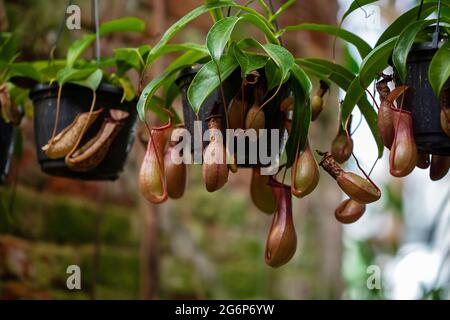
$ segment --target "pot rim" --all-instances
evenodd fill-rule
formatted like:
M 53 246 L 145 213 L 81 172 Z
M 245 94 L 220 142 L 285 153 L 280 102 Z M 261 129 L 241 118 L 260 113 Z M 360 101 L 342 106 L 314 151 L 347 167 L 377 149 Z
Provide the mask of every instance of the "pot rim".
M 412 45 L 410 52 L 429 51 L 433 51 L 437 50 L 443 46 L 448 40 L 444 39 L 442 39 L 438 42 L 438 46 L 437 48 L 435 47 L 433 41 L 419 42 Z
M 179 72 L 175 81 L 175 83 L 179 86 L 183 79 L 186 77 L 192 76 L 196 74 L 200 70 L 203 65 L 201 64 L 194 64 L 189 67 L 187 67 L 183 69 Z
M 51 84 L 47 83 L 40 83 L 36 85 L 31 90 L 29 95 L 31 99 L 36 95 L 44 91 L 53 90 L 57 89 L 59 86 L 55 83 Z M 114 85 L 107 83 L 101 83 L 97 89 L 96 92 L 100 91 L 108 93 L 116 94 L 121 95 L 123 94 L 123 89 Z M 84 89 L 91 90 L 86 87 L 82 86 L 72 83 L 68 83 L 64 85 L 70 88 L 70 87 L 78 89 Z

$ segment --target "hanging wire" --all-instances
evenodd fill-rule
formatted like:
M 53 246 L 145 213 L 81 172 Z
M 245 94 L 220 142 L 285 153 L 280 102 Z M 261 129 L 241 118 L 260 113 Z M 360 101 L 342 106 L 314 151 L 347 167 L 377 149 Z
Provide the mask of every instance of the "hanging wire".
M 274 4 L 273 6 L 272 0 L 267 1 L 269 2 L 269 6 L 272 13 L 273 14 L 275 14 L 276 10 L 275 12 Z M 276 18 L 274 21 L 275 28 L 277 32 L 278 32 L 280 28 L 279 27 L 278 19 Z M 283 46 L 282 38 L 280 35 L 279 40 L 281 45 Z
M 99 21 L 99 9 L 98 0 L 92 0 L 92 3 L 95 21 L 95 31 L 96 39 L 95 52 L 97 63 L 98 68 L 100 64 L 100 40 Z
M 62 33 L 64 30 L 64 28 L 66 20 L 66 9 L 70 6 L 72 5 L 73 0 L 68 0 L 67 5 L 63 8 L 65 8 L 64 12 L 63 17 L 58 28 L 58 30 L 56 38 L 50 50 L 48 61 L 49 66 L 50 65 L 54 58 L 54 53 L 57 47 L 61 37 Z
M 441 0 L 438 0 L 438 11 L 437 16 L 436 27 L 435 32 L 433 36 L 433 45 L 436 49 L 438 47 L 439 41 L 440 27 L 441 9 Z
M 423 9 L 424 0 L 421 0 L 421 1 L 417 17 L 416 21 L 417 20 L 419 20 L 421 16 Z

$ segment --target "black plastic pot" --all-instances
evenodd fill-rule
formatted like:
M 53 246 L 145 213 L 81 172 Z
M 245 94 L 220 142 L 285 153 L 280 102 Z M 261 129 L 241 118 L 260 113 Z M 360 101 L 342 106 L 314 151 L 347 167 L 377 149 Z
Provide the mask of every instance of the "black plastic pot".
M 111 145 L 105 159 L 95 168 L 87 172 L 75 172 L 68 169 L 63 159 L 54 160 L 47 158 L 41 148 L 48 142 L 52 135 L 54 125 L 57 99 L 58 85 L 38 84 L 30 94 L 34 107 L 34 125 L 36 148 L 37 155 L 42 171 L 51 175 L 86 180 L 116 180 L 123 169 L 128 154 L 133 144 L 135 135 L 137 114 L 135 101 L 121 103 L 122 90 L 109 84 L 101 84 L 96 93 L 96 100 L 95 109 L 104 108 L 103 112 L 85 134 L 80 145 L 84 144 L 98 132 L 104 119 L 108 114 L 110 109 L 120 109 L 128 112 L 129 116 L 126 120 L 121 130 Z M 60 106 L 60 115 L 58 125 L 58 132 L 72 123 L 75 118 L 79 113 L 88 112 L 92 101 L 92 91 L 84 87 L 72 84 L 65 84 L 62 90 Z
M 187 92 L 190 84 L 201 66 L 194 66 L 181 71 L 176 82 L 180 89 L 182 98 L 184 122 L 186 128 L 194 138 L 194 123 L 197 119 L 197 116 L 192 109 L 187 97 Z M 279 107 L 283 99 L 289 96 L 290 92 L 288 84 L 284 84 L 275 98 L 267 105 L 263 109 L 265 116 L 266 129 L 276 129 L 280 130 L 280 147 L 281 149 L 284 130 L 284 119 Z M 213 91 L 203 104 L 198 115 L 198 120 L 202 121 L 202 136 L 208 128 L 206 119 L 213 114 L 213 110 L 217 108 L 222 116 L 222 133 L 225 140 L 226 136 L 226 125 L 225 110 L 220 89 Z M 229 104 L 232 99 L 240 91 L 242 80 L 239 68 L 223 83 L 224 94 L 226 103 Z M 259 151 L 258 149 L 257 164 L 250 164 L 249 147 L 247 142 L 246 147 L 245 162 L 237 165 L 241 167 L 260 167 L 261 165 L 259 158 Z M 267 146 L 269 156 L 272 151 L 270 147 L 271 145 L 270 134 L 268 134 Z M 264 70 L 258 70 L 261 76 L 259 81 L 265 81 Z M 234 139 L 235 153 L 237 149 L 237 138 Z M 250 104 L 252 104 L 253 94 L 249 93 Z M 194 143 L 192 138 L 192 143 L 191 150 L 194 151 Z M 206 147 L 209 142 L 203 142 L 203 147 Z M 276 91 L 274 90 L 267 95 L 270 96 Z
M 407 65 L 407 74 L 406 85 L 410 87 L 405 96 L 405 107 L 412 113 L 414 130 L 414 134 L 419 153 L 443 155 L 450 155 L 450 138 L 443 131 L 440 124 L 440 100 L 434 93 L 428 80 L 428 71 L 430 63 L 437 50 L 431 42 L 426 42 L 415 45 L 409 53 Z M 450 90 L 450 81 L 448 81 L 444 87 L 443 91 Z
M 3 184 L 5 181 L 9 172 L 10 165 L 13 154 L 14 146 L 14 126 L 5 122 L 0 115 L 0 184 Z

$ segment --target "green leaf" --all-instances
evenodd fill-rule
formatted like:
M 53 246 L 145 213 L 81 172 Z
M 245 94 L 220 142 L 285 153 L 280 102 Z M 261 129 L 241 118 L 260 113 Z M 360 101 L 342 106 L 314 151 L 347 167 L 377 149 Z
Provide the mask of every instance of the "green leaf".
M 266 63 L 265 68 L 265 75 L 267 83 L 267 90 L 270 91 L 275 88 L 279 86 L 284 82 L 280 69 L 278 68 L 273 60 L 270 60 Z
M 376 47 L 390 39 L 397 36 L 404 30 L 412 23 L 416 21 L 420 6 L 416 6 L 403 14 L 399 17 L 392 23 L 388 27 L 379 38 L 375 46 Z M 426 17 L 434 11 L 437 7 L 437 4 L 436 0 L 431 2 L 424 2 L 422 12 L 422 17 Z
M 354 102 L 356 101 L 362 114 L 366 120 L 378 147 L 378 157 L 381 158 L 383 154 L 384 149 L 378 129 L 377 124 L 377 114 L 372 106 L 367 102 L 366 104 L 367 99 L 365 89 L 361 86 L 361 82 L 358 76 L 351 83 L 348 88 L 344 101 L 341 107 L 342 124 L 345 125 L 348 118 L 352 112 L 356 103 Z
M 241 77 L 243 78 L 247 75 L 253 71 L 257 70 L 264 67 L 268 61 L 268 57 L 252 54 L 247 53 L 241 50 L 239 46 L 233 43 L 231 47 L 231 51 L 234 55 L 239 64 L 241 71 Z
M 384 149 L 378 129 L 377 124 L 377 115 L 373 107 L 367 99 L 365 92 L 361 86 L 357 77 L 348 69 L 344 67 L 327 60 L 314 58 L 310 58 L 308 59 L 297 59 L 296 62 L 308 69 L 314 70 L 314 71 L 321 79 L 329 79 L 335 83 L 347 93 L 342 109 L 343 116 L 346 120 L 353 110 L 355 104 L 357 104 L 370 129 L 378 147 L 379 157 L 382 156 Z M 353 106 L 349 107 L 347 100 L 357 101 Z
M 238 66 L 236 59 L 230 55 L 224 55 L 219 63 L 220 77 L 218 73 L 216 64 L 212 61 L 209 62 L 201 68 L 194 78 L 188 90 L 188 99 L 194 112 L 198 113 L 202 105 L 207 98 L 214 90 L 218 88 L 220 84 L 220 80 L 225 81 Z
M 135 70 L 142 71 L 145 66 L 145 63 L 140 52 L 138 48 L 118 48 L 114 50 L 114 52 L 115 60 L 121 62 L 125 63 L 128 65 L 132 66 Z
M 114 73 L 110 75 L 109 80 L 111 83 L 121 88 L 122 88 L 123 92 L 122 99 L 121 97 L 121 102 L 125 101 L 123 100 L 129 101 L 133 100 L 135 98 L 136 94 L 136 93 L 132 84 L 128 78 L 121 76 L 120 76 L 115 73 Z
M 222 19 L 223 18 L 223 14 L 221 9 L 215 9 L 210 12 L 211 16 L 215 22 L 216 22 Z M 204 0 L 204 3 L 208 5 L 213 4 L 219 1 L 220 0 Z
M 281 46 L 273 44 L 266 44 L 261 46 L 276 64 L 281 72 L 282 79 L 286 79 L 291 69 L 295 63 L 294 58 L 288 50 Z
M 231 16 L 222 19 L 215 23 L 208 33 L 206 39 L 206 45 L 213 61 L 217 63 L 220 59 L 235 27 L 238 22 L 243 19 L 242 17 Z
M 295 63 L 294 57 L 292 55 L 287 49 L 279 45 L 269 43 L 264 45 L 263 45 L 254 39 L 246 39 L 244 44 L 258 48 L 263 49 L 266 53 L 281 71 L 281 77 L 283 81 L 286 80 L 291 68 L 292 68 Z
M 169 27 L 160 40 L 152 49 L 149 54 L 147 58 L 146 65 L 149 65 L 157 57 L 161 55 L 160 51 L 161 51 L 168 42 L 181 30 L 188 24 L 195 19 L 200 16 L 212 10 L 229 6 L 231 6 L 235 3 L 232 1 L 225 0 L 223 1 L 218 1 L 198 7 L 191 11 Z
M 69 67 L 73 67 L 74 63 L 94 41 L 95 39 L 95 35 L 93 34 L 86 34 L 81 38 L 75 41 L 74 42 L 69 48 L 67 54 L 67 66 Z
M 430 64 L 428 78 L 433 90 L 437 97 L 439 97 L 442 89 L 445 84 L 448 80 L 450 76 L 450 43 L 448 40 L 436 53 L 433 58 Z
M 103 23 L 100 27 L 100 35 L 102 36 L 107 35 L 114 32 L 139 32 L 145 30 L 145 24 L 141 19 L 130 17 L 114 20 Z M 69 48 L 67 54 L 67 67 L 73 67 L 74 63 L 95 40 L 96 37 L 95 34 L 90 33 L 85 35 L 81 38 L 75 41 Z
M 373 48 L 364 40 L 355 34 L 339 27 L 329 25 L 317 24 L 306 23 L 292 26 L 289 26 L 284 29 L 285 31 L 304 30 L 319 31 L 331 35 L 336 36 L 352 44 L 356 47 L 362 58 L 368 55 Z
M 258 28 L 259 30 L 263 32 L 268 42 L 273 44 L 278 45 L 280 44 L 278 39 L 273 32 L 272 28 L 271 30 L 271 26 L 264 18 L 264 17 L 259 14 L 255 11 L 251 10 L 248 8 L 245 9 L 251 12 L 242 16 L 243 20 L 252 24 Z
M 85 79 L 75 80 L 70 80 L 70 82 L 86 87 L 94 91 L 96 91 L 100 84 L 103 77 L 103 73 L 101 69 L 97 69 Z M 80 70 L 83 71 L 85 70 Z
M 69 82 L 81 81 L 86 79 L 97 70 L 93 69 L 76 69 L 68 67 L 65 68 L 60 70 L 59 70 L 57 74 L 56 75 L 56 79 L 57 83 L 61 86 L 66 83 Z
M 155 78 L 149 83 L 147 85 L 142 92 L 137 105 L 137 109 L 139 117 L 141 121 L 145 121 L 145 110 L 147 105 L 152 99 L 156 92 L 171 76 L 175 74 L 181 69 L 189 66 L 187 65 L 181 66 L 165 72 L 156 78 Z
M 145 118 L 145 111 L 148 107 L 148 105 L 152 100 L 156 92 L 160 87 L 165 86 L 167 87 L 175 81 L 177 74 L 177 72 L 185 68 L 190 67 L 201 58 L 208 54 L 196 50 L 192 50 L 187 52 L 179 57 L 168 66 L 163 74 L 156 78 L 151 81 L 144 89 L 140 97 L 137 106 L 138 115 L 143 122 Z
M 312 72 L 321 79 L 329 82 L 330 80 L 336 84 L 345 91 L 347 90 L 351 82 L 356 77 L 347 69 L 330 61 L 322 59 L 297 59 L 296 62 L 307 70 Z
M 313 86 L 311 82 L 311 81 L 307 75 L 303 70 L 303 69 L 296 64 L 295 63 L 291 69 L 292 74 L 295 78 L 301 85 L 305 93 L 309 96 L 312 92 Z
M 435 22 L 436 20 L 421 20 L 411 24 L 405 29 L 400 34 L 395 44 L 392 56 L 394 65 L 399 76 L 402 82 L 405 83 L 406 76 L 407 72 L 407 59 L 412 46 L 415 41 L 417 34 L 427 26 Z
M 352 2 L 352 3 L 345 13 L 344 14 L 341 20 L 342 21 L 343 21 L 353 12 L 357 10 L 362 8 L 363 6 L 379 1 L 377 0 L 356 0 Z
M 311 110 L 309 96 L 302 84 L 303 80 L 298 77 L 299 75 L 294 68 L 290 83 L 291 89 L 294 95 L 294 103 L 292 125 L 292 129 L 286 144 L 287 162 L 285 167 L 290 168 L 295 160 L 298 145 L 300 151 L 304 150 L 307 140 L 309 128 L 311 121 Z
M 24 62 L 20 62 L 22 63 L 14 63 L 10 66 L 9 75 L 10 78 L 17 77 L 22 77 L 29 78 L 37 82 L 41 82 L 42 80 L 42 76 L 40 72 L 30 63 Z
M 359 73 L 360 69 L 359 68 L 359 63 L 351 53 L 348 45 L 344 44 L 343 49 L 343 56 L 344 66 L 346 67 L 352 72 L 356 74 Z
M 204 53 L 194 50 L 192 51 L 188 51 L 176 59 L 171 63 L 169 65 L 166 69 L 168 71 L 175 69 L 179 69 L 180 66 L 191 65 L 206 57 L 208 55 Z
M 180 90 L 178 86 L 175 82 L 173 82 L 169 84 L 167 88 L 165 88 L 164 93 L 165 101 L 164 105 L 167 106 L 172 106 L 173 103 L 176 98 L 180 93 Z
M 379 76 L 377 75 L 389 66 L 388 61 L 391 56 L 391 54 L 398 37 L 394 37 L 389 39 L 385 42 L 381 44 L 374 48 L 370 54 L 364 59 L 361 65 L 361 69 L 359 77 L 361 85 L 366 88 Z
M 243 19 L 252 23 L 257 26 L 260 30 L 264 32 L 269 42 L 277 44 L 280 43 L 273 33 L 270 22 L 255 10 L 248 7 L 242 6 L 237 4 L 233 1 L 229 0 L 217 0 L 196 8 L 184 16 L 172 25 L 164 34 L 160 40 L 150 52 L 147 58 L 146 65 L 150 64 L 158 58 L 162 54 L 161 51 L 174 36 L 193 20 L 204 14 L 213 10 L 228 7 L 239 9 L 250 14 L 243 16 Z
M 271 15 L 270 22 L 272 22 L 279 18 L 278 17 L 290 7 L 295 4 L 296 0 L 287 0 L 272 16 Z
M 0 33 L 0 60 L 9 63 L 13 61 L 14 61 L 17 56 L 18 44 L 18 38 L 13 35 L 12 33 L 7 32 L 4 32 Z
M 189 50 L 190 51 L 196 51 L 202 53 L 204 53 L 205 56 L 209 54 L 209 52 L 205 46 L 193 43 L 184 43 L 180 44 L 168 44 L 161 48 L 157 54 L 151 54 L 151 50 L 147 56 L 146 65 L 149 65 L 155 61 L 161 56 L 168 53 L 174 53 L 176 52 Z
M 133 17 L 126 17 L 118 19 L 109 21 L 101 24 L 99 29 L 101 37 L 102 36 L 117 32 L 143 32 L 145 29 L 145 22 L 139 18 Z

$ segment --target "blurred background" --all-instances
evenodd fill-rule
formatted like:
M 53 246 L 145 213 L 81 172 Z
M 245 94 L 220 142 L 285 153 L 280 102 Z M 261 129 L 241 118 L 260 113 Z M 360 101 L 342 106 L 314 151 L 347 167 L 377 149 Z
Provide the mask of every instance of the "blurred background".
M 288 264 L 278 269 L 272 269 L 264 264 L 264 244 L 272 218 L 260 212 L 252 205 L 249 195 L 251 171 L 245 168 L 232 175 L 224 188 L 210 195 L 204 188 L 199 165 L 190 165 L 187 191 L 182 199 L 153 207 L 140 197 L 137 188 L 137 174 L 144 152 L 143 146 L 136 142 L 120 179 L 114 182 L 85 182 L 45 176 L 40 170 L 35 154 L 32 119 L 24 119 L 21 126 L 23 154 L 14 161 L 7 185 L 0 187 L 0 299 L 40 298 L 55 299 L 419 299 L 445 299 L 450 297 L 450 233 L 449 176 L 438 182 L 430 182 L 426 172 L 418 169 L 408 178 L 400 180 L 389 176 L 386 157 L 377 163 L 372 177 L 383 189 L 382 201 L 368 207 L 365 216 L 352 226 L 344 227 L 334 219 L 334 210 L 343 197 L 333 180 L 322 171 L 319 187 L 304 200 L 294 199 L 294 218 L 299 242 L 297 252 Z M 0 0 L 0 30 L 16 32 L 22 40 L 21 60 L 47 59 L 61 21 L 65 16 L 66 1 Z M 102 55 L 110 54 L 114 48 L 155 44 L 169 25 L 203 2 L 196 0 L 155 0 L 100 0 L 101 21 L 105 21 L 125 16 L 136 16 L 146 21 L 146 32 L 142 34 L 115 35 L 102 40 Z M 344 25 L 373 45 L 383 29 L 401 13 L 415 5 L 417 1 L 384 0 L 354 13 Z M 352 0 L 299 0 L 279 19 L 280 26 L 307 22 L 336 24 Z M 296 56 L 333 58 L 333 38 L 319 33 L 305 31 L 286 35 L 283 42 Z M 311 129 L 311 144 L 317 149 L 327 150 L 337 131 L 337 112 L 342 93 L 333 86 L 323 114 Z M 370 170 L 376 158 L 376 149 L 364 123 L 357 127 L 360 115 L 354 113 L 355 153 L 365 169 Z M 202 42 L 211 24 L 211 18 L 205 14 L 174 40 Z M 73 264 L 81 266 L 82 290 L 68 291 L 66 267 Z M 355 68 L 354 48 L 344 46 L 338 41 L 336 60 Z M 89 0 L 74 1 L 81 9 L 83 30 L 93 29 Z M 67 46 L 84 31 L 70 32 L 66 30 L 55 53 L 55 57 L 64 57 Z M 146 82 L 161 71 L 172 57 L 160 61 L 148 71 Z M 278 8 L 284 1 L 278 0 L 273 2 Z M 355 169 L 354 162 L 349 161 L 349 169 Z

